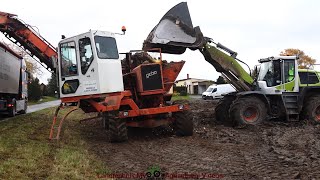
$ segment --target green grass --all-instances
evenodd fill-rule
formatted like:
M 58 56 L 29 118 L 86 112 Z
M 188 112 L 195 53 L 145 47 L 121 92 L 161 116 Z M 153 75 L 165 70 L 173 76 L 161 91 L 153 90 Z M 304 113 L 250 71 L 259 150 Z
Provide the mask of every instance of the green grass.
M 41 100 L 42 101 L 30 101 L 32 100 L 28 101 L 28 105 L 32 105 L 39 104 L 46 102 L 57 100 L 57 98 L 55 97 L 47 96 L 43 96 Z
M 81 128 L 78 121 L 88 116 L 80 111 L 70 115 L 66 123 L 68 127 L 63 132 L 63 138 L 61 138 L 59 142 L 55 140 L 51 141 L 48 138 L 53 115 L 55 108 L 51 108 L 37 112 L 25 115 L 20 115 L 0 123 L 0 179 L 95 179 L 98 171 L 102 169 L 106 169 L 104 163 L 99 160 L 96 156 L 90 153 L 89 146 L 85 140 L 81 135 Z M 63 111 L 65 114 L 66 110 Z
M 190 100 L 190 99 L 189 95 L 185 96 L 175 95 L 173 95 L 171 99 L 171 101 L 184 100 Z

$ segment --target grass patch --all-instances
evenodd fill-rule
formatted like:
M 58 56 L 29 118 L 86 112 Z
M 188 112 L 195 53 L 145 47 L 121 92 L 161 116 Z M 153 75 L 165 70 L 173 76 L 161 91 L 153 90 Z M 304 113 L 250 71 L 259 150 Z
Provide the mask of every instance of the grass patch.
M 28 105 L 32 105 L 39 104 L 46 102 L 57 100 L 58 100 L 58 98 L 49 96 L 44 96 L 38 101 L 31 101 L 33 100 L 28 101 Z
M 190 100 L 190 99 L 189 95 L 185 96 L 175 95 L 173 95 L 171 99 L 171 101 L 184 100 Z
M 58 143 L 56 140 L 50 141 L 48 140 L 50 128 L 55 108 L 50 108 L 37 112 L 24 115 L 20 115 L 3 122 L 0 121 L 0 179 L 95 179 L 99 169 L 106 169 L 104 164 L 94 155 L 90 153 L 89 146 L 85 140 L 81 135 L 79 120 L 91 115 L 84 114 L 81 110 L 70 115 L 64 126 L 69 126 L 63 130 L 63 139 L 62 137 Z M 61 114 L 66 113 L 64 109 Z

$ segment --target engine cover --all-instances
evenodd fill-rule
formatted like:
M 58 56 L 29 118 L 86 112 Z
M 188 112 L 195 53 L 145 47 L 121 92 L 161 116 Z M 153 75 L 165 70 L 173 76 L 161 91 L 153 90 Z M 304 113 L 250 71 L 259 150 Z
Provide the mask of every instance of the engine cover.
M 151 63 L 153 64 L 143 64 L 135 68 L 133 71 L 136 75 L 137 87 L 137 91 L 143 95 L 147 95 L 163 93 L 164 91 L 163 81 L 161 64 L 155 63 Z

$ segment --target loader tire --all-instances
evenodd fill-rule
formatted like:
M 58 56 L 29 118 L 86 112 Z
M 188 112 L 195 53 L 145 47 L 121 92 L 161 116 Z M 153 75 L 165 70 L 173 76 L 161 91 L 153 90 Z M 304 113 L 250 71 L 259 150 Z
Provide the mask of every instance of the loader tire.
M 189 136 L 193 135 L 193 116 L 191 112 L 191 111 L 188 110 L 186 111 L 177 112 L 173 113 L 173 118 L 175 119 L 174 126 L 175 131 L 177 136 Z
M 235 98 L 236 97 L 230 96 L 225 96 L 219 101 L 215 109 L 215 117 L 216 121 L 221 122 L 231 122 L 229 113 L 229 109 L 232 103 Z
M 313 124 L 320 124 L 320 97 L 318 94 L 317 96 L 313 96 L 308 99 L 305 104 L 305 107 L 303 109 L 303 113 L 305 118 Z
M 241 127 L 244 127 L 250 125 L 257 125 L 261 123 L 266 119 L 267 115 L 267 108 L 264 102 L 258 98 L 256 97 L 251 96 L 247 96 L 245 97 L 241 97 L 234 100 L 230 107 L 230 114 L 231 118 L 235 123 L 237 125 Z
M 126 119 L 118 118 L 112 118 L 110 117 L 108 118 L 109 124 L 110 142 L 123 142 L 128 140 L 127 129 L 126 123 Z

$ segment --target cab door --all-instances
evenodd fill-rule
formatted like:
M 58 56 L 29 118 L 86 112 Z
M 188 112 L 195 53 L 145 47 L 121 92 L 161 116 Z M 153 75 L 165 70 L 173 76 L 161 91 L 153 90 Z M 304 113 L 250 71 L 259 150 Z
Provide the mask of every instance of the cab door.
M 282 68 L 282 72 L 281 83 L 282 81 L 281 87 L 280 87 L 283 92 L 297 92 L 299 91 L 298 82 L 298 76 L 297 65 L 297 61 L 294 59 L 283 59 L 281 63 Z
M 80 84 L 79 79 L 79 68 L 77 59 L 77 45 L 75 40 L 74 39 L 70 39 L 62 42 L 59 45 L 59 67 L 60 71 L 59 75 L 60 83 L 60 97 L 76 96 L 75 95 L 76 93 Z

